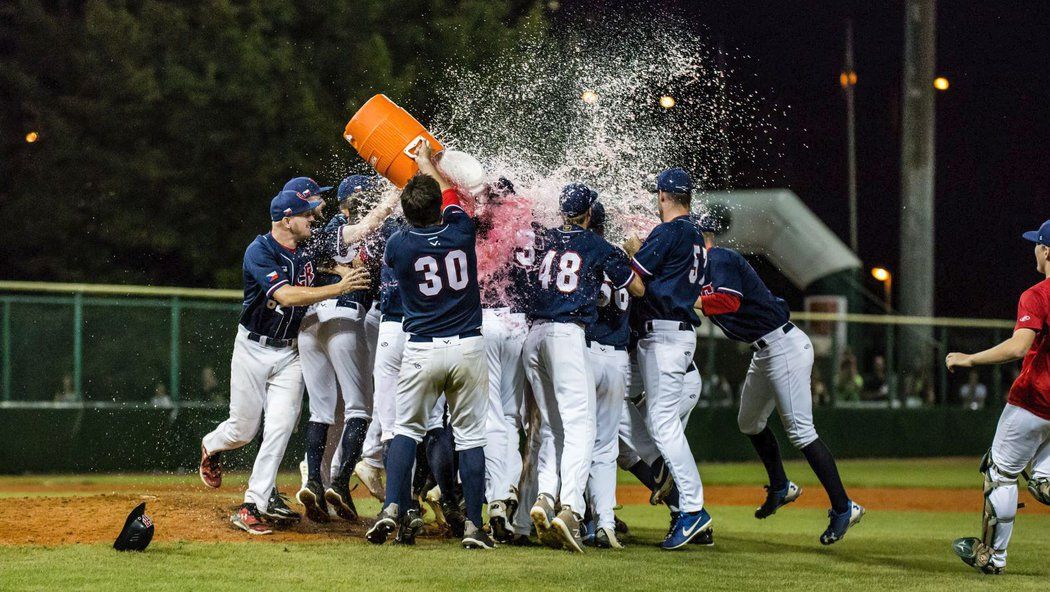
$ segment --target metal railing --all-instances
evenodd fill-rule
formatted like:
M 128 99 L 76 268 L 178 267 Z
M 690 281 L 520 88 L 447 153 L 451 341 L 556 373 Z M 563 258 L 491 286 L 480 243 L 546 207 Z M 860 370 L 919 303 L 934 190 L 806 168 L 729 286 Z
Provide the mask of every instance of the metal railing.
M 224 405 L 228 390 L 228 369 L 242 293 L 238 290 L 218 290 L 136 286 L 26 282 L 0 282 L 0 406 L 149 406 Z M 915 382 L 927 390 L 921 404 L 955 403 L 960 377 L 949 376 L 941 361 L 949 350 L 973 351 L 993 345 L 1010 334 L 1014 323 L 1002 320 L 918 317 L 889 315 L 805 313 L 793 313 L 793 321 L 810 334 L 816 355 L 814 388 L 826 391 L 826 405 L 856 405 L 915 406 Z M 727 340 L 713 324 L 706 322 L 698 332 L 697 361 L 705 378 L 706 404 L 732 404 L 737 397 L 751 353 L 747 346 Z M 988 402 L 1001 400 L 1005 387 L 1002 365 L 979 371 Z M 922 359 L 899 360 L 902 342 L 921 340 Z M 187 385 L 187 367 L 203 372 L 196 386 Z M 152 404 L 143 398 L 153 388 Z M 877 383 L 875 391 L 859 383 Z M 851 370 L 851 357 L 856 359 L 855 372 Z

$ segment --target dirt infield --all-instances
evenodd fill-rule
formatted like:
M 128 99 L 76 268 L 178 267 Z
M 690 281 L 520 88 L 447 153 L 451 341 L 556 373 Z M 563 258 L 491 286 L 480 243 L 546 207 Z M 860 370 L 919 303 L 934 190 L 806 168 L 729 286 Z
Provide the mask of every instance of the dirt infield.
M 240 501 L 240 491 L 232 486 L 215 493 L 198 484 L 151 485 L 142 492 L 129 492 L 128 487 L 89 483 L 51 483 L 45 482 L 0 482 L 0 493 L 5 496 L 0 503 L 0 545 L 60 545 L 78 543 L 107 542 L 113 540 L 128 511 L 142 500 L 148 503 L 148 513 L 159 523 L 164 540 L 221 541 L 244 541 L 247 535 L 228 524 L 230 509 Z M 975 490 L 917 488 L 851 488 L 851 495 L 871 510 L 980 512 L 980 492 Z M 364 535 L 365 526 L 337 520 L 324 526 L 304 521 L 288 531 L 278 531 L 266 541 L 319 541 Z M 762 500 L 762 490 L 757 487 L 735 486 L 707 486 L 704 495 L 710 505 L 755 506 Z M 621 504 L 643 504 L 648 502 L 648 490 L 638 486 L 621 486 L 617 495 Z M 800 507 L 824 509 L 827 505 L 827 499 L 819 488 L 810 487 L 795 505 Z M 1028 502 L 1026 511 L 1050 515 L 1050 507 Z

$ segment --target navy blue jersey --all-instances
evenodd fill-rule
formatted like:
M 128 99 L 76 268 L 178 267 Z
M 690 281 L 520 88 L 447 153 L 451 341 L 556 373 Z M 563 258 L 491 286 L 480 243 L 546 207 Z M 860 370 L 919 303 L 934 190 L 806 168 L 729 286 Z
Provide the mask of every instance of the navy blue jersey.
M 569 225 L 544 231 L 537 237 L 533 266 L 530 276 L 531 304 L 527 313 L 530 318 L 581 324 L 586 327 L 597 319 L 597 301 L 600 289 L 607 274 L 616 289 L 623 288 L 631 281 L 633 274 L 625 258 L 619 256 L 616 248 L 594 233 L 576 225 Z
M 363 243 L 350 245 L 345 245 L 341 241 L 337 241 L 339 252 L 325 253 L 325 255 L 330 255 L 335 262 L 348 264 L 360 255 L 363 260 L 367 260 L 368 257 Z M 371 290 L 358 290 L 341 295 L 337 299 L 337 306 L 347 307 L 356 304 L 366 310 L 371 307 L 372 295 Z M 347 219 L 341 214 L 336 214 L 325 226 L 322 231 L 317 232 L 314 237 L 322 244 L 330 244 L 332 236 L 348 223 Z M 338 283 L 341 279 L 339 275 L 327 273 L 318 272 L 314 286 L 324 286 Z
M 381 262 L 381 268 L 379 274 L 379 309 L 386 316 L 403 316 L 404 312 L 398 287 L 398 282 L 393 270 L 386 262 L 384 255 L 387 243 L 394 234 L 407 226 L 403 217 L 393 217 L 386 219 L 374 237 L 373 241 L 369 243 L 369 252 Z
M 474 221 L 459 205 L 444 198 L 447 205 L 443 209 L 441 225 L 422 228 L 407 228 L 397 232 L 388 240 L 384 259 L 393 271 L 404 309 L 404 330 L 410 334 L 428 337 L 444 337 L 462 334 L 481 329 L 482 319 L 475 247 L 476 229 Z
M 307 307 L 283 307 L 271 298 L 275 291 L 284 285 L 313 286 L 315 279 L 315 270 L 311 254 L 305 249 L 290 250 L 281 245 L 269 234 L 258 236 L 246 249 L 243 260 L 244 300 L 239 323 L 250 331 L 275 339 L 291 339 L 296 337 Z
M 700 296 L 706 257 L 706 251 L 702 234 L 687 214 L 655 227 L 634 257 L 633 266 L 645 283 L 645 295 L 636 302 L 639 322 L 656 319 L 686 322 L 694 326 L 700 325 L 700 320 L 694 309 L 695 301 Z
M 722 292 L 740 297 L 740 308 L 735 312 L 708 317 L 732 339 L 748 343 L 756 341 L 789 321 L 789 308 L 784 300 L 773 295 L 746 259 L 735 250 L 719 247 L 708 250 L 708 263 L 703 294 Z
M 630 337 L 629 319 L 630 313 L 630 297 L 628 291 L 625 287 L 615 288 L 611 280 L 606 276 L 600 289 L 596 321 L 586 327 L 586 336 L 587 340 L 610 346 L 628 348 Z M 624 265 L 628 265 L 628 258 L 623 251 L 616 249 L 618 255 Z

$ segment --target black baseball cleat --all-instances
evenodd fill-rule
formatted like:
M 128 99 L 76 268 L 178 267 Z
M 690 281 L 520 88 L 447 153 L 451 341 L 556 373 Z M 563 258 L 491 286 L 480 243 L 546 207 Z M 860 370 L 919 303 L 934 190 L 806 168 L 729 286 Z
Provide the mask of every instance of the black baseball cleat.
M 417 532 L 423 527 L 424 523 L 421 513 L 419 509 L 412 508 L 407 511 L 401 519 L 395 539 L 395 543 L 403 545 L 415 545 Z
M 345 520 L 352 522 L 356 522 L 359 517 L 356 507 L 352 499 L 348 481 L 334 480 L 329 488 L 325 491 L 324 496 L 325 501 L 335 509 L 337 515 Z
M 798 499 L 802 492 L 801 488 L 797 485 L 789 481 L 784 487 L 777 489 L 773 489 L 770 485 L 763 486 L 767 493 L 766 498 L 762 505 L 755 510 L 754 514 L 756 519 L 763 519 L 773 515 L 779 508 L 792 502 Z
M 331 519 L 325 499 L 324 490 L 319 482 L 311 480 L 306 483 L 296 494 L 297 501 L 304 506 L 307 518 L 314 522 L 327 523 L 331 521 Z
M 380 545 L 385 543 L 390 534 L 394 532 L 398 527 L 398 516 L 399 510 L 397 504 L 390 504 L 380 512 L 375 523 L 366 533 L 366 540 L 373 544 Z
M 450 531 L 453 537 L 458 538 L 463 538 L 465 531 L 465 518 L 461 507 L 457 500 L 446 500 L 443 495 L 441 503 L 441 508 Z
M 524 547 L 535 547 L 540 545 L 536 542 L 528 535 L 524 534 L 516 534 L 508 543 L 509 546 Z
M 273 488 L 265 511 L 260 512 L 264 519 L 265 519 L 274 526 L 285 527 L 291 526 L 301 521 L 301 515 L 289 507 L 287 497 L 280 493 L 276 488 Z
M 467 520 L 465 526 L 465 532 L 462 541 L 463 547 L 469 549 L 479 549 L 490 550 L 496 548 L 496 542 L 482 529 L 475 526 L 472 521 Z
M 709 528 L 702 532 L 693 539 L 690 544 L 709 547 L 714 546 L 713 532 L 713 528 Z
M 615 527 L 614 529 L 617 534 L 629 535 L 629 528 L 627 524 L 618 517 L 614 515 L 614 523 Z

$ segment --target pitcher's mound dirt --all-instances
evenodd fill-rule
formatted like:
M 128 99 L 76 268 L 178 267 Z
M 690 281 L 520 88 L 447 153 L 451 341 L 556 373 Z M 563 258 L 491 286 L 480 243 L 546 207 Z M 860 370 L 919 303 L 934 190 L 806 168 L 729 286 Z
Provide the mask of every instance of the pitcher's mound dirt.
M 144 488 L 142 492 L 131 493 L 122 485 L 117 492 L 113 486 L 93 484 L 54 484 L 22 482 L 4 484 L 2 493 L 8 494 L 0 504 L 0 545 L 57 545 L 79 543 L 110 542 L 115 538 L 128 512 L 141 501 L 147 501 L 148 512 L 158 525 L 158 538 L 165 540 L 216 541 L 246 541 L 249 535 L 230 526 L 228 517 L 243 495 L 233 487 L 214 492 L 199 484 L 155 485 Z M 850 488 L 851 495 L 870 510 L 947 511 L 979 512 L 981 507 L 980 490 L 916 488 Z M 364 521 L 356 525 L 334 518 L 330 524 L 319 525 L 305 520 L 287 530 L 277 530 L 270 536 L 251 538 L 275 542 L 341 540 L 351 537 L 361 539 L 367 527 Z M 704 496 L 710 505 L 756 506 L 762 501 L 764 493 L 760 486 L 707 486 Z M 640 486 L 621 486 L 618 492 L 618 502 L 624 504 L 648 504 L 649 491 Z M 819 487 L 809 486 L 794 506 L 825 509 L 828 500 Z M 1050 508 L 1028 500 L 1026 512 L 1050 514 Z M 354 494 L 368 495 L 360 489 Z

